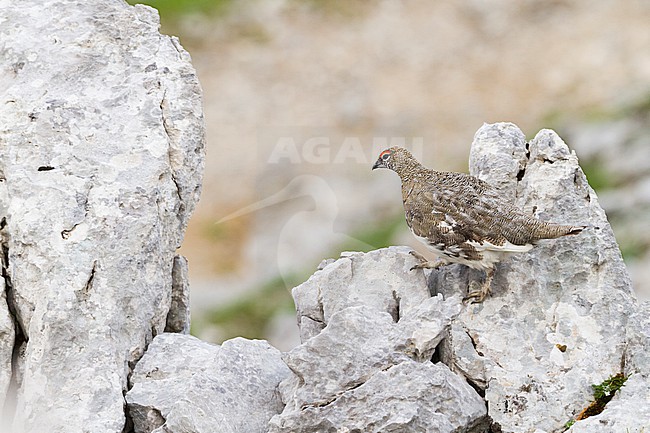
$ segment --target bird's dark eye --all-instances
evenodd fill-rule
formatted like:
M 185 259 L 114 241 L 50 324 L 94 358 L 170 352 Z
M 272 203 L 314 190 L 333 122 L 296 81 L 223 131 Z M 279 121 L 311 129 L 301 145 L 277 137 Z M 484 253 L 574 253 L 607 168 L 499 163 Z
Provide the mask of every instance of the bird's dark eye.
M 382 160 L 387 161 L 389 159 L 390 155 L 389 153 L 386 153 L 381 156 Z

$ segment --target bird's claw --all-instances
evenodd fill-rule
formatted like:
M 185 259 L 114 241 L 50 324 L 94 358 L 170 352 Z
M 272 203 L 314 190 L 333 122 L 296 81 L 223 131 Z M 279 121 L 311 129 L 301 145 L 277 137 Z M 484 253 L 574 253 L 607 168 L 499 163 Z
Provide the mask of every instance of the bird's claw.
M 482 303 L 485 299 L 490 293 L 490 284 L 484 284 L 480 288 L 470 291 L 467 296 L 463 297 L 463 302 L 472 301 L 469 303 Z M 475 287 L 477 283 L 473 282 L 470 285 L 470 290 L 473 286 Z
M 419 261 L 421 262 L 411 267 L 410 270 L 411 271 L 418 269 L 436 269 L 445 263 L 441 261 L 432 262 L 427 260 L 423 255 L 414 250 L 408 252 Z
M 409 271 L 411 271 L 419 269 L 423 269 L 425 264 L 428 262 L 425 257 L 421 255 L 421 254 L 414 250 L 411 250 L 409 253 L 416 259 L 421 263 L 419 263 L 411 267 Z

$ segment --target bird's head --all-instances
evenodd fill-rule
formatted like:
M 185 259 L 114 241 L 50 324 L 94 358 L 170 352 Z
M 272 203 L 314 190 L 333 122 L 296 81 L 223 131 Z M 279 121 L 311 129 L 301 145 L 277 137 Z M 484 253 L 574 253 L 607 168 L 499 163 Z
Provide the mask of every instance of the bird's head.
M 381 152 L 376 162 L 372 167 L 372 170 L 379 168 L 385 168 L 390 169 L 399 173 L 398 170 L 413 159 L 412 155 L 405 149 L 400 147 L 392 147 Z

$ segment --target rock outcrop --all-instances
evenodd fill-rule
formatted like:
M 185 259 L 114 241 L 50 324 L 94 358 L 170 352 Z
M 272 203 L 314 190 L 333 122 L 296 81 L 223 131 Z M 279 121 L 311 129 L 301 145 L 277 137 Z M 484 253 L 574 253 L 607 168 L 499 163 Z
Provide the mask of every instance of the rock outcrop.
M 287 405 L 282 414 L 271 419 L 271 431 L 325 431 L 343 426 L 355 431 L 489 431 L 540 433 L 564 431 L 592 400 L 592 386 L 620 373 L 630 378 L 602 413 L 575 422 L 570 431 L 609 431 L 613 428 L 638 432 L 650 428 L 647 414 L 650 409 L 647 345 L 650 328 L 647 318 L 648 304 L 638 305 L 608 220 L 579 166 L 576 157 L 553 131 L 543 130 L 530 143 L 512 123 L 483 126 L 476 134 L 470 159 L 471 173 L 494 184 L 520 207 L 543 220 L 589 226 L 580 236 L 543 242 L 529 253 L 514 256 L 498 265 L 491 296 L 482 304 L 461 306 L 459 296 L 465 295 L 470 282 L 484 276 L 457 264 L 429 272 L 428 285 L 433 298 L 419 290 L 422 272 L 408 271 L 413 262 L 406 249 L 396 247 L 365 253 L 345 253 L 338 261 L 329 261 L 306 282 L 293 290 L 303 344 L 284 355 L 295 376 L 282 383 L 282 396 Z M 420 388 L 404 376 L 399 387 L 385 373 L 413 368 L 432 372 L 446 366 L 472 386 L 464 398 L 456 395 L 445 400 L 467 411 L 455 412 L 430 397 L 421 398 Z M 432 348 L 444 337 L 431 359 L 394 349 L 394 330 L 410 320 L 415 316 L 418 329 L 428 336 L 441 332 L 426 345 Z M 472 411 L 472 399 L 481 395 L 487 407 L 487 417 Z M 448 414 L 460 423 L 451 426 L 430 414 Z M 438 317 L 442 326 L 433 331 L 424 317 Z M 449 391 L 443 386 L 434 393 L 439 396 Z M 457 381 L 450 381 L 457 391 L 464 387 Z M 426 377 L 417 377 L 415 383 L 428 383 Z M 439 311 L 443 302 L 448 314 Z
M 433 297 L 401 316 L 397 322 L 388 312 L 365 305 L 348 307 L 332 315 L 323 331 L 285 355 L 285 361 L 294 374 L 281 385 L 283 400 L 287 404 L 282 414 L 271 419 L 269 432 L 309 432 L 338 431 L 342 426 L 352 431 L 376 432 L 399 431 L 453 432 L 479 426 L 485 419 L 486 409 L 483 400 L 469 384 L 443 364 L 430 362 L 434 351 L 450 321 L 459 311 L 459 299 L 455 298 L 445 301 L 440 297 Z M 372 290 L 372 280 L 367 280 L 365 288 Z
M 164 331 L 172 303 L 173 278 L 174 257 L 199 196 L 203 166 L 204 131 L 199 84 L 188 55 L 176 39 L 159 34 L 157 13 L 147 6 L 132 7 L 121 1 L 27 1 L 18 4 L 0 1 L 0 78 L 0 226 L 3 257 L 0 305 L 0 392 L 6 389 L 8 375 L 13 374 L 12 407 L 5 406 L 3 420 L 19 432 L 122 432 L 125 425 L 124 397 L 130 368 L 138 361 L 155 335 Z M 184 327 L 180 310 L 171 321 L 174 328 Z M 15 345 L 11 340 L 13 324 L 17 328 Z
M 628 379 L 617 395 L 607 404 L 606 409 L 600 415 L 588 418 L 582 421 L 575 423 L 570 431 L 574 433 L 608 433 L 614 431 L 620 431 L 642 433 L 650 430 L 650 353 L 648 349 L 650 345 L 650 302 L 645 302 L 630 315 L 626 331 L 626 342 L 622 368 Z
M 581 411 L 591 399 L 591 384 L 597 384 L 617 373 L 630 373 L 624 364 L 629 337 L 626 332 L 631 316 L 638 308 L 624 264 L 606 216 L 580 168 L 576 157 L 553 131 L 543 129 L 531 142 L 526 142 L 520 130 L 512 124 L 496 124 L 483 126 L 476 134 L 470 159 L 470 173 L 496 185 L 521 208 L 543 220 L 589 225 L 582 235 L 541 243 L 529 253 L 515 256 L 499 265 L 492 286 L 492 296 L 487 302 L 464 309 L 456 319 L 442 355 L 454 370 L 464 374 L 470 382 L 484 389 L 491 419 L 506 432 L 556 431 Z M 448 296 L 462 292 L 468 280 L 481 277 L 460 266 L 450 266 L 430 275 L 432 293 L 442 293 Z
M 341 259 L 327 263 L 307 281 L 293 290 L 303 343 L 285 355 L 285 361 L 294 374 L 281 385 L 283 400 L 287 405 L 282 414 L 272 419 L 269 432 L 319 432 L 344 427 L 354 431 L 374 432 L 403 431 L 453 432 L 464 426 L 478 427 L 485 419 L 485 407 L 481 398 L 472 388 L 444 365 L 430 362 L 434 351 L 452 320 L 460 311 L 460 298 L 430 297 L 423 273 L 408 270 L 418 262 L 406 247 L 391 247 L 367 253 L 343 253 Z

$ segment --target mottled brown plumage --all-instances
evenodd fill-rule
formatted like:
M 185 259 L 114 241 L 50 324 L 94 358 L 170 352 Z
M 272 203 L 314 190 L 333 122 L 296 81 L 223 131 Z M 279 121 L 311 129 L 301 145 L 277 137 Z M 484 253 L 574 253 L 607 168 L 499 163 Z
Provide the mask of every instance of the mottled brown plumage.
M 435 171 L 422 166 L 405 148 L 393 147 L 382 152 L 373 168 L 387 168 L 397 172 L 402 182 L 402 196 L 406 221 L 413 234 L 433 252 L 442 259 L 443 263 L 430 263 L 425 260 L 415 268 L 434 268 L 445 263 L 458 263 L 486 271 L 487 276 L 482 288 L 469 294 L 468 298 L 481 302 L 488 293 L 495 264 L 510 254 L 529 251 L 538 240 L 551 239 L 582 232 L 585 226 L 560 225 L 541 221 L 523 213 L 511 203 L 503 198 L 493 186 L 475 177 L 461 173 Z

